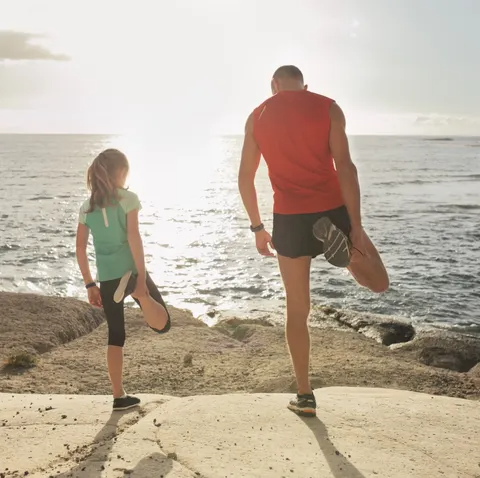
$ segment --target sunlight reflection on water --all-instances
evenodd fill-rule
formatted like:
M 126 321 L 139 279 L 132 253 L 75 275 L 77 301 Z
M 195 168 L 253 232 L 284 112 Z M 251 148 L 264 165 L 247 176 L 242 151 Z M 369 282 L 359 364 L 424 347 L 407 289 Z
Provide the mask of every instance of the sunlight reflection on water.
M 130 188 L 141 198 L 143 208 L 140 217 L 148 268 L 170 305 L 190 309 L 196 315 L 215 312 L 240 315 L 278 316 L 281 321 L 284 306 L 283 291 L 275 258 L 262 258 L 257 254 L 237 187 L 237 177 L 242 137 L 225 137 L 213 141 L 185 134 L 186 141 L 175 138 L 62 135 L 3 135 L 0 144 L 0 157 L 3 167 L 3 186 L 0 190 L 2 228 L 0 236 L 0 289 L 8 291 L 31 291 L 56 295 L 71 295 L 85 299 L 85 291 L 75 258 L 75 234 L 79 207 L 86 198 L 85 171 L 92 158 L 105 147 L 112 146 L 125 150 L 131 162 Z M 458 138 L 450 142 L 431 142 L 420 138 L 354 137 L 350 143 L 360 174 L 365 225 L 380 250 L 390 272 L 392 286 L 388 293 L 378 296 L 356 286 L 344 271 L 332 268 L 320 259 L 313 262 L 311 280 L 313 302 L 373 312 L 408 316 L 416 320 L 469 327 L 479 323 L 480 196 L 479 191 L 480 171 L 478 138 Z M 272 230 L 272 194 L 265 167 L 262 162 L 256 182 L 260 209 L 267 229 Z

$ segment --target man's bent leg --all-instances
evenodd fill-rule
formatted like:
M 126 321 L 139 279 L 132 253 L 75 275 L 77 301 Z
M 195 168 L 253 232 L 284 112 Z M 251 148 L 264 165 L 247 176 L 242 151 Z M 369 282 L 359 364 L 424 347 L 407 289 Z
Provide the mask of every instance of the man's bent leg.
M 388 274 L 378 251 L 365 231 L 364 243 L 366 252 L 366 256 L 363 256 L 355 250 L 352 251 L 352 259 L 348 268 L 348 269 L 356 281 L 361 285 L 369 289 L 373 292 L 380 293 L 385 292 L 389 286 L 389 279 Z
M 310 337 L 307 323 L 310 310 L 310 271 L 311 257 L 290 258 L 278 255 L 279 266 L 286 293 L 286 305 L 287 309 L 286 320 L 286 338 L 289 349 L 296 378 L 299 395 L 308 394 L 312 392 L 309 379 L 309 371 Z

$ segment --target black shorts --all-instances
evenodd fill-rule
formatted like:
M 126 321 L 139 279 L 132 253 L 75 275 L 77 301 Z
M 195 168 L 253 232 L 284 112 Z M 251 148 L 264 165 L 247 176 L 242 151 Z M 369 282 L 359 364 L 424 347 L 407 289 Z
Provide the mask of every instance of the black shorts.
M 272 242 L 278 254 L 285 257 L 294 258 L 305 256 L 315 257 L 323 253 L 323 243 L 317 240 L 313 234 L 313 224 L 320 218 L 326 216 L 341 230 L 349 236 L 351 229 L 351 225 L 348 213 L 345 206 L 340 207 L 332 210 L 317 213 L 295 214 L 274 214 L 273 223 L 273 227 Z

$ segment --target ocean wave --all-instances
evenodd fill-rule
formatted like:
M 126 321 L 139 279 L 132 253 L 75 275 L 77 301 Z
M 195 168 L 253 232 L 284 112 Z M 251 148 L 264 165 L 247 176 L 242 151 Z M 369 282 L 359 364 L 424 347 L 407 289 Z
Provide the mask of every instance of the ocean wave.
M 0 245 L 0 252 L 5 252 L 17 250 L 21 249 L 21 246 L 17 244 L 3 244 L 5 245 Z
M 53 196 L 36 196 L 31 198 L 27 199 L 30 201 L 50 200 L 55 199 Z
M 444 179 L 429 179 L 421 180 L 419 179 L 403 181 L 401 180 L 392 181 L 388 181 L 376 183 L 376 186 L 387 186 L 406 185 L 410 185 L 431 184 L 445 182 L 449 180 L 450 179 L 446 178 Z
M 441 204 L 435 206 L 435 209 L 448 210 L 453 212 L 458 210 L 465 211 L 473 211 L 480 210 L 480 204 Z
M 480 180 L 480 174 L 478 173 L 474 173 L 472 174 L 463 175 L 459 175 L 453 176 L 457 179 L 462 179 L 466 181 L 473 180 Z

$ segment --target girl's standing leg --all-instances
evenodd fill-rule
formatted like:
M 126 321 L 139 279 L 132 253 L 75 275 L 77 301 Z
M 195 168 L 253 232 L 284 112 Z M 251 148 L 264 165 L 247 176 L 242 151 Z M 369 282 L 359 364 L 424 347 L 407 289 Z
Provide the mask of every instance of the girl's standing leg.
M 159 333 L 165 333 L 169 331 L 171 324 L 170 316 L 167 310 L 166 305 L 157 287 L 148 273 L 146 283 L 149 292 L 148 296 L 141 298 L 133 298 L 141 308 L 146 322 L 152 329 Z
M 123 387 L 123 349 L 125 338 L 124 301 L 117 303 L 114 300 L 114 294 L 120 282 L 120 278 L 110 281 L 100 282 L 100 291 L 104 310 L 108 326 L 107 365 L 114 399 L 113 404 L 113 409 L 119 411 L 126 410 L 140 405 L 140 399 L 126 394 Z
M 117 303 L 113 300 L 113 296 L 120 280 L 116 279 L 100 283 L 100 289 L 103 307 L 107 322 L 108 330 L 107 365 L 114 398 L 118 398 L 124 396 L 123 383 L 123 348 L 125 341 L 124 302 Z

